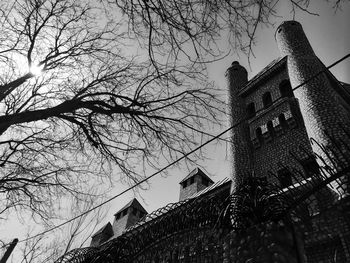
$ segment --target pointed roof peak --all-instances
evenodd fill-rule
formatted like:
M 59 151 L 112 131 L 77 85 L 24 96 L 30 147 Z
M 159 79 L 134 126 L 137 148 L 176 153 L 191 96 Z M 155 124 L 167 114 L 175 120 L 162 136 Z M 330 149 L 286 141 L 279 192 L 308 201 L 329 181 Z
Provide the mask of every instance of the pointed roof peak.
M 124 206 L 119 210 L 114 215 L 118 214 L 119 212 L 125 210 L 127 208 L 132 207 L 137 209 L 145 213 L 148 213 L 145 209 L 136 198 L 134 198 L 130 201 Z
M 204 178 L 205 178 L 210 182 L 214 183 L 212 179 L 204 172 L 198 167 L 197 167 L 189 173 L 181 182 L 180 180 L 180 184 L 181 184 L 188 179 L 196 175 L 199 175 L 203 177 Z
M 109 222 L 103 226 L 97 231 L 92 235 L 92 239 L 93 238 L 99 234 L 104 233 L 102 232 L 109 233 L 110 235 L 114 235 L 113 234 L 112 226 L 110 222 Z

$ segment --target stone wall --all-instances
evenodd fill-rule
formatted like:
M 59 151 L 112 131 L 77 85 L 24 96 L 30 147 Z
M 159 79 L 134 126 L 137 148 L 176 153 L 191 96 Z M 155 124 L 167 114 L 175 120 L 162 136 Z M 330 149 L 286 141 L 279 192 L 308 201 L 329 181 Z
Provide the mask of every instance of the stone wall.
M 311 263 L 332 262 L 343 263 L 350 262 L 349 252 L 350 246 L 350 234 L 348 214 L 343 212 L 349 209 L 350 200 L 342 201 L 330 209 L 319 214 L 311 218 L 308 226 L 299 222 L 294 222 L 292 226 L 288 221 L 282 221 L 278 223 L 269 223 L 261 224 L 239 232 L 222 229 L 200 228 L 189 231 L 180 232 L 170 236 L 166 236 L 155 244 L 151 244 L 133 258 L 131 262 L 153 263 L 181 263 L 179 262 L 190 263 L 194 262 L 203 263 L 231 262 L 240 263 L 269 263 L 273 262 L 294 263 Z
M 251 144 L 249 137 L 249 127 L 246 119 L 247 117 L 246 107 L 244 99 L 238 94 L 247 82 L 247 72 L 245 68 L 240 65 L 237 61 L 232 63 L 231 67 L 227 69 L 225 76 L 226 77 L 229 94 L 230 118 L 230 125 L 232 126 L 231 135 L 231 149 L 232 171 L 232 189 L 234 190 L 247 175 L 251 174 L 252 170 L 252 164 L 251 155 L 252 151 Z
M 299 102 L 301 112 L 305 123 L 308 136 L 323 146 L 319 147 L 317 144 L 313 144 L 313 151 L 324 159 L 330 167 L 337 169 L 339 165 L 332 162 L 333 157 L 341 153 L 346 153 L 350 156 L 350 151 L 348 147 L 344 147 L 337 149 L 330 138 L 340 141 L 348 138 L 347 144 L 350 144 L 350 139 L 346 135 L 345 130 L 350 130 L 350 122 L 349 113 L 341 102 L 341 98 L 334 88 L 329 80 L 328 76 L 325 72 L 317 74 L 326 69 L 314 53 L 310 44 L 300 24 L 295 21 L 286 21 L 279 26 L 276 33 L 276 38 L 281 54 L 288 56 L 288 70 L 293 88 L 300 87 L 294 91 L 294 93 Z M 332 154 L 328 156 L 321 150 L 324 147 L 332 150 Z M 313 77 L 316 73 L 318 77 Z
M 300 163 L 291 157 L 290 152 L 294 153 L 298 159 L 303 159 L 312 153 L 311 147 L 302 116 L 299 109 L 298 100 L 292 97 L 286 97 L 282 98 L 279 88 L 281 81 L 290 80 L 285 66 L 277 72 L 266 81 L 262 83 L 257 87 L 253 87 L 253 91 L 243 94 L 246 104 L 255 103 L 257 114 L 248 120 L 249 126 L 250 137 L 253 147 L 253 153 L 252 160 L 254 172 L 257 176 L 265 176 L 270 172 L 276 174 L 278 170 L 282 168 L 279 163 L 292 169 L 302 170 Z M 263 96 L 266 92 L 270 92 L 273 102 L 271 106 L 265 109 L 262 100 Z M 258 138 L 256 131 L 259 126 L 262 132 L 262 139 Z M 268 122 L 272 122 L 273 128 L 273 132 L 269 131 L 267 127 Z M 268 177 L 270 182 L 278 183 L 276 177 Z M 285 123 L 281 123 L 279 117 L 282 113 L 286 121 Z M 303 146 L 305 151 L 300 151 L 299 146 Z

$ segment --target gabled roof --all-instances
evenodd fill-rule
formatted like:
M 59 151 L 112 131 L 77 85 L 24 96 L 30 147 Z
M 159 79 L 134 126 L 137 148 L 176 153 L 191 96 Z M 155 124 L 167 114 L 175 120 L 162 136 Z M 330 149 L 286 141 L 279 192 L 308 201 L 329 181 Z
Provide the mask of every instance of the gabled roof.
M 196 168 L 192 171 L 181 181 L 180 182 L 179 184 L 181 184 L 188 179 L 197 174 L 200 175 L 205 178 L 210 182 L 214 183 L 211 178 L 207 176 L 201 169 L 197 167 L 198 168 Z
M 115 215 L 127 208 L 132 207 L 147 214 L 148 213 L 144 208 L 139 202 L 136 198 L 134 198 L 123 207 L 114 214 Z
M 189 199 L 194 198 L 196 198 L 209 192 L 220 187 L 225 184 L 233 182 L 230 180 L 232 179 L 227 178 L 222 179 L 222 180 L 215 183 L 196 193 L 189 197 Z
M 186 199 L 175 203 L 170 203 L 165 206 L 158 209 L 148 214 L 139 221 L 134 225 L 127 228 L 124 232 L 125 233 L 126 233 L 146 224 L 152 221 L 153 222 L 174 211 L 175 210 L 180 208 L 192 200 L 195 200 L 199 198 L 205 198 L 205 196 L 209 196 L 210 194 L 219 192 L 220 190 L 224 189 L 230 185 L 231 185 L 231 179 L 227 178 L 225 178 L 220 181 L 215 183 L 212 185 L 207 187 L 201 191 L 198 192 Z
M 268 77 L 274 72 L 279 69 L 283 67 L 282 66 L 286 65 L 287 57 L 287 56 L 283 57 L 280 57 L 275 59 L 271 62 L 264 68 L 251 79 L 248 81 L 246 85 L 242 88 L 241 93 L 244 93 L 254 87 L 259 83 Z
M 109 234 L 113 235 L 113 230 L 112 226 L 110 222 L 109 222 L 105 225 L 92 235 L 92 239 L 93 238 L 98 235 L 102 233 L 111 233 Z

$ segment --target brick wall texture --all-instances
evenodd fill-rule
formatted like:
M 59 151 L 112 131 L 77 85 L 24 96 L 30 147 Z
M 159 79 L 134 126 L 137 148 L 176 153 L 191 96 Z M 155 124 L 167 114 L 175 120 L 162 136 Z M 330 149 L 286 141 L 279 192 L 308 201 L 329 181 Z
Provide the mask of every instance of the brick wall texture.
M 300 161 L 309 157 L 315 152 L 331 167 L 337 168 L 337 163 L 329 162 L 339 150 L 346 156 L 350 156 L 349 148 L 335 148 L 334 140 L 348 140 L 344 130 L 350 130 L 350 116 L 346 102 L 338 92 L 334 85 L 340 85 L 335 81 L 330 81 L 329 73 L 323 73 L 294 91 L 292 96 L 282 96 L 280 86 L 283 81 L 291 82 L 291 88 L 295 88 L 325 68 L 314 53 L 306 37 L 300 24 L 294 21 L 287 21 L 280 25 L 276 33 L 276 40 L 283 58 L 261 77 L 252 84 L 247 81 L 247 71 L 235 61 L 226 73 L 229 94 L 232 131 L 232 168 L 233 192 L 246 175 L 266 176 L 270 182 L 279 183 L 274 175 L 282 168 L 287 167 L 292 170 L 304 171 Z M 200 228 L 182 232 L 166 237 L 161 241 L 151 245 L 142 252 L 135 256 L 134 262 L 235 262 L 239 263 L 260 262 L 310 263 L 333 262 L 350 262 L 350 220 L 349 209 L 350 199 L 346 198 L 334 201 L 334 192 L 326 188 L 313 195 L 315 211 L 323 211 L 308 215 L 307 222 L 290 218 L 285 222 L 263 224 L 250 228 L 243 232 L 238 232 L 221 229 L 212 229 Z M 267 107 L 262 103 L 265 92 L 270 92 L 272 103 Z M 250 116 L 246 109 L 253 102 L 255 106 L 256 116 Z M 311 143 L 312 138 L 329 151 L 331 156 L 325 154 L 316 143 Z M 196 188 L 195 184 L 182 194 L 187 195 Z M 333 201 L 334 205 L 329 209 L 325 209 Z M 306 177 L 305 172 L 299 176 Z
M 232 131 L 232 168 L 233 192 L 246 175 L 266 176 L 270 182 L 279 183 L 275 174 L 284 167 L 294 170 L 303 171 L 300 160 L 312 156 L 312 151 L 323 158 L 329 167 L 336 167 L 342 164 L 329 161 L 341 151 L 344 156 L 350 156 L 349 147 L 335 147 L 334 140 L 349 140 L 350 136 L 346 136 L 345 130 L 350 131 L 350 107 L 334 86 L 340 84 L 335 81 L 330 81 L 329 73 L 323 73 L 294 91 L 292 96 L 282 96 L 279 85 L 284 81 L 290 82 L 293 89 L 325 68 L 314 53 L 306 37 L 300 24 L 294 21 L 286 21 L 278 27 L 275 37 L 283 58 L 261 78 L 249 86 L 247 71 L 235 61 L 226 72 L 227 85 L 229 92 L 231 123 L 234 127 Z M 315 201 L 320 208 L 329 201 L 335 205 L 318 213 L 310 214 L 307 223 L 289 218 L 289 222 L 268 223 L 255 226 L 243 232 L 230 231 L 223 229 L 198 228 L 169 235 L 146 247 L 133 258 L 132 262 L 152 263 L 165 262 L 234 262 L 238 263 L 261 262 L 311 263 L 318 262 L 350 262 L 350 196 L 336 201 L 329 189 L 324 189 L 314 195 Z M 199 191 L 199 184 L 196 179 L 194 183 L 181 190 L 180 201 Z M 114 230 L 125 227 L 130 217 L 126 216 L 113 225 Z M 267 91 L 271 94 L 272 104 L 266 108 L 263 103 L 263 98 Z M 249 117 L 246 108 L 251 103 L 255 104 L 256 115 Z M 320 149 L 320 145 L 328 150 L 329 155 L 325 155 L 325 151 Z M 344 184 L 345 175 L 339 181 Z M 311 138 L 319 143 L 310 143 Z M 346 165 L 349 160 L 342 160 Z M 350 145 L 349 141 L 344 145 Z
M 327 162 L 329 166 L 336 168 L 338 164 L 331 162 L 332 155 L 325 156 L 322 147 L 332 149 L 333 157 L 340 151 L 350 156 L 349 147 L 335 148 L 333 143 L 334 139 L 343 140 L 347 137 L 344 130 L 350 130 L 350 113 L 348 109 L 349 103 L 337 91 L 335 86 L 340 84 L 330 80 L 329 73 L 323 73 L 311 80 L 314 75 L 326 69 L 314 53 L 299 23 L 295 21 L 288 21 L 281 24 L 276 31 L 276 40 L 282 56 L 287 56 L 275 66 L 254 84 L 246 85 L 246 72 L 243 67 L 234 63 L 228 70 L 226 74 L 228 81 L 231 112 L 231 124 L 241 123 L 232 129 L 232 157 L 233 161 L 232 176 L 234 181 L 248 174 L 253 174 L 257 176 L 264 176 L 277 173 L 281 168 L 286 166 L 291 169 L 303 170 L 298 160 L 302 160 L 314 152 Z M 282 97 L 279 87 L 283 81 L 290 81 L 292 89 L 307 81 L 307 83 L 293 91 L 294 97 Z M 256 116 L 248 117 L 245 111 L 247 106 L 253 102 L 256 110 Z M 266 92 L 271 93 L 272 105 L 264 108 L 263 97 Z M 267 176 L 270 181 L 278 183 L 275 176 Z M 280 118 L 281 114 L 286 121 L 283 126 Z M 319 142 L 311 144 L 310 139 Z M 250 136 L 245 136 L 248 128 Z M 260 137 L 257 128 L 262 132 Z M 291 153 L 297 158 L 291 158 Z M 247 122 L 241 120 L 248 118 Z M 345 164 L 348 160 L 342 160 Z
M 290 263 L 324 263 L 332 262 L 343 263 L 350 262 L 350 243 L 349 214 L 344 214 L 343 210 L 348 210 L 350 203 L 350 198 L 338 204 L 330 209 L 312 217 L 309 222 L 294 222 L 292 226 L 289 222 L 267 223 L 257 225 L 240 232 L 217 228 L 198 228 L 173 234 L 153 244 L 149 244 L 145 249 L 134 256 L 131 262 L 146 263 L 163 263 L 167 262 L 176 263 L 182 262 L 187 263 L 212 263 L 221 262 L 248 263 L 252 262 L 265 263 L 277 262 Z

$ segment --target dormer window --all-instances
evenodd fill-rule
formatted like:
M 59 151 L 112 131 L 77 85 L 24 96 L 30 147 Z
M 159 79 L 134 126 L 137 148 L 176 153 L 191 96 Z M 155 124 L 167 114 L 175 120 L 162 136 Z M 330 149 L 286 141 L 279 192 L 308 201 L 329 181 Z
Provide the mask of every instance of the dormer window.
M 200 191 L 204 189 L 208 186 L 214 183 L 200 168 L 196 168 L 186 176 L 180 183 L 180 191 L 179 200 L 181 201 L 186 199 L 196 194 Z
M 194 177 L 193 177 L 191 178 L 190 179 L 190 185 L 194 183 Z
M 259 128 L 256 128 L 255 133 L 256 133 L 256 137 L 261 144 L 263 141 L 262 131 L 261 127 L 257 127 Z
M 290 171 L 286 168 L 283 168 L 277 171 L 279 182 L 280 180 L 280 185 L 284 188 L 289 186 L 292 185 L 292 175 Z
M 289 80 L 286 79 L 284 80 L 280 83 L 279 88 L 281 95 L 281 97 L 294 97 L 293 91 Z
M 248 104 L 246 110 L 247 110 L 247 114 L 248 118 L 251 118 L 255 116 L 256 114 L 255 106 L 254 102 L 252 102 Z
M 207 179 L 203 178 L 202 179 L 202 184 L 207 187 L 209 185 L 209 181 Z
M 274 137 L 275 135 L 274 129 L 272 121 L 268 121 L 267 124 L 267 129 L 270 134 L 271 137 Z
M 278 119 L 281 125 L 282 129 L 287 129 L 288 127 L 287 120 L 286 122 L 285 116 L 282 112 L 278 117 Z
M 317 162 L 314 158 L 310 158 L 303 160 L 302 163 L 301 163 L 307 177 L 309 177 L 319 173 L 319 166 Z
M 271 93 L 269 92 L 265 92 L 267 93 L 264 93 L 262 100 L 263 98 L 263 102 L 264 108 L 267 108 L 271 106 L 272 104 L 272 100 Z

